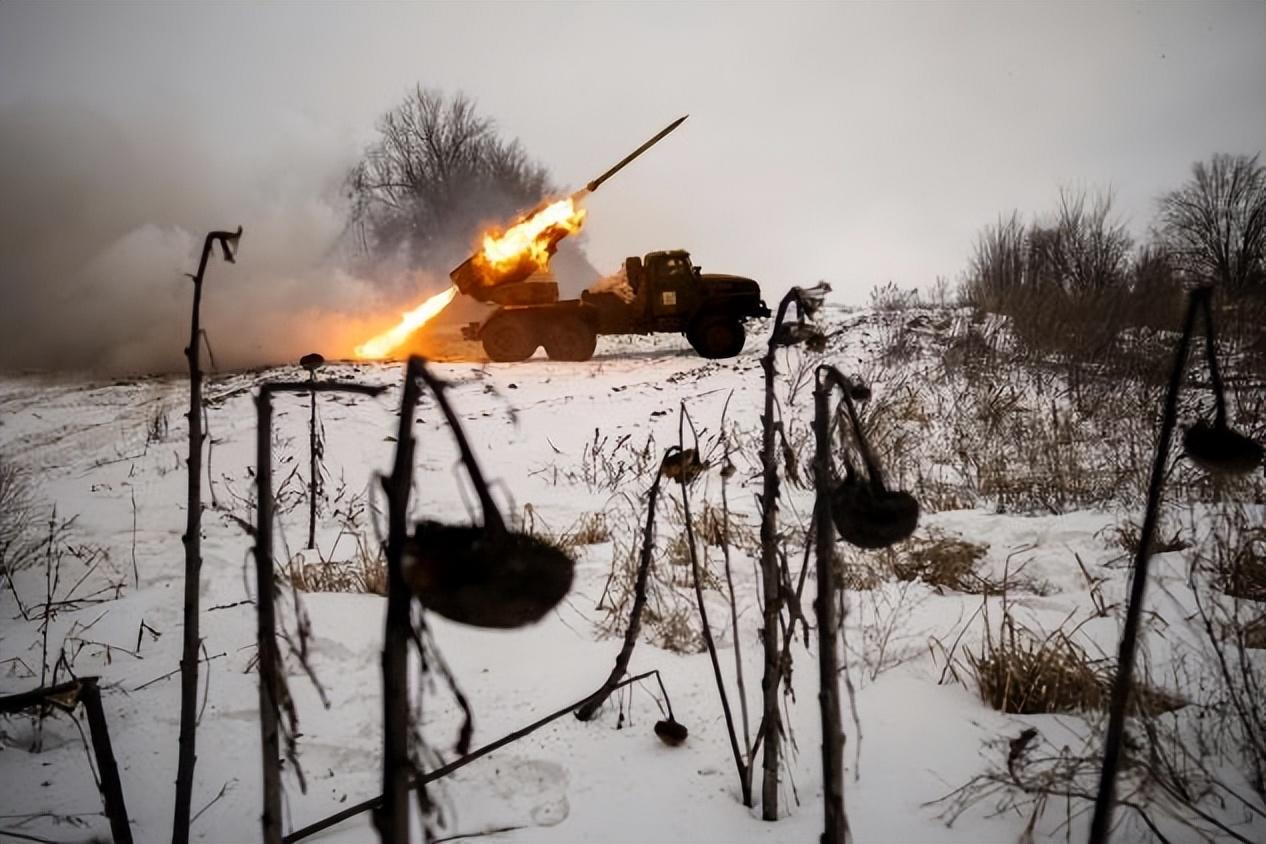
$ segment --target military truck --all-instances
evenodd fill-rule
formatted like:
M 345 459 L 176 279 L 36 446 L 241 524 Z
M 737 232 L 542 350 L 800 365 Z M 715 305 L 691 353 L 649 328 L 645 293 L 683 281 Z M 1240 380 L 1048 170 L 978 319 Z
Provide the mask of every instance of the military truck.
M 725 358 L 737 356 L 745 344 L 745 319 L 770 316 L 756 281 L 738 276 L 702 273 L 685 250 L 651 252 L 643 258 L 629 257 L 623 266 L 627 285 L 621 290 L 586 290 L 578 300 L 559 300 L 556 282 L 530 280 L 496 287 L 493 298 L 475 284 L 466 285 L 476 298 L 496 301 L 500 306 L 483 321 L 468 324 L 462 328 L 463 338 L 480 341 L 490 360 L 503 362 L 522 361 L 532 356 L 542 345 L 551 360 L 584 361 L 592 358 L 598 335 L 669 333 L 683 333 L 695 350 L 705 358 Z M 454 272 L 453 279 L 463 288 L 461 273 Z
M 598 335 L 682 332 L 700 354 L 713 359 L 737 356 L 745 343 L 744 319 L 770 315 L 755 281 L 737 276 L 701 273 L 684 250 L 656 252 L 625 260 L 622 282 L 614 289 L 588 290 L 575 300 L 559 300 L 558 285 L 548 271 L 548 257 L 554 255 L 559 241 L 576 228 L 554 224 L 535 234 L 535 243 L 545 258 L 528 250 L 505 262 L 490 261 L 480 250 L 450 272 L 450 279 L 462 294 L 500 307 L 482 321 L 463 326 L 463 338 L 480 341 L 487 355 L 494 361 L 510 362 L 528 359 L 543 345 L 551 360 L 584 361 L 592 357 Z M 569 198 L 574 203 L 591 193 L 686 120 L 683 115 Z M 544 203 L 522 217 L 520 223 L 528 222 L 552 203 Z

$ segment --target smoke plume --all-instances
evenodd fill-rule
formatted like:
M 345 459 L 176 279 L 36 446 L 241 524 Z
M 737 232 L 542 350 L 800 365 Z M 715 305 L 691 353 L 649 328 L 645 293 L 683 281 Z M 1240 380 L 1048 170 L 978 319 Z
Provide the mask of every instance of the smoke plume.
M 345 175 L 362 147 L 353 139 L 291 118 L 275 136 L 218 145 L 180 124 L 129 128 L 85 109 L 20 107 L 0 111 L 0 184 L 5 186 L 0 225 L 0 370 L 85 370 L 112 374 L 179 370 L 184 364 L 192 286 L 185 274 L 194 272 L 206 231 L 245 227 L 236 266 L 212 256 L 205 282 L 202 319 L 219 368 L 233 368 L 294 360 L 312 350 L 337 359 L 423 296 L 446 287 L 449 279 L 379 262 L 371 267 L 353 252 L 342 191 Z

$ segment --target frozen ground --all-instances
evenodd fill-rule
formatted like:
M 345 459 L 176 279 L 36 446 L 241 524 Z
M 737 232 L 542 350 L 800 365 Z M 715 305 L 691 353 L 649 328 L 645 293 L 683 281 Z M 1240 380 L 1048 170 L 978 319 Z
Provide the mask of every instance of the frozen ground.
M 649 480 L 636 455 L 650 453 L 649 466 L 677 439 L 679 406 L 684 400 L 706 444 L 725 422 L 739 448 L 728 495 L 737 518 L 754 529 L 761 336 L 736 361 L 708 362 L 694 356 L 681 338 L 603 339 L 592 362 L 437 365 L 506 513 L 560 534 L 589 514 L 609 511 L 614 540 L 580 548 L 574 592 L 545 622 L 507 633 L 468 629 L 433 618 L 435 636 L 475 710 L 475 747 L 587 694 L 605 678 L 620 642 L 599 632 L 608 615 L 598 608 L 613 561 L 627 558 Z M 176 759 L 184 510 L 184 384 L 180 377 L 89 383 L 6 376 L 0 383 L 0 449 L 37 471 L 42 495 L 70 518 L 73 543 L 101 547 L 109 556 L 92 568 L 64 553 L 52 600 L 96 597 L 56 613 L 47 630 L 50 669 L 60 646 L 78 675 L 98 674 L 137 841 L 169 838 Z M 821 829 L 815 659 L 800 642 L 793 651 L 795 700 L 786 703 L 796 747 L 782 781 L 786 817 L 774 825 L 742 806 L 708 656 L 664 651 L 643 637 L 629 671 L 658 668 L 690 740 L 675 750 L 660 743 L 650 729 L 660 716 L 653 683 L 611 700 L 599 718 L 586 724 L 567 717 L 461 770 L 435 791 L 445 810 L 441 837 L 487 832 L 497 841 L 815 841 Z M 982 637 L 981 598 L 912 582 L 851 594 L 847 635 L 861 741 L 848 715 L 846 808 L 856 842 L 969 842 L 1018 840 L 1030 818 L 983 802 L 948 826 L 934 802 L 1004 757 L 994 743 L 1033 725 L 1056 747 L 1086 732 L 1077 716 L 1005 716 L 982 705 L 973 686 L 943 680 L 943 644 L 976 649 Z M 258 840 L 259 763 L 250 540 L 231 516 L 250 520 L 255 440 L 254 385 L 264 380 L 303 377 L 295 368 L 210 378 L 210 466 L 202 584 L 207 688 L 198 741 L 194 839 L 212 842 Z M 328 694 L 328 708 L 297 669 L 290 676 L 300 715 L 306 794 L 287 776 L 287 830 L 378 793 L 380 762 L 379 662 L 383 600 L 370 594 L 303 594 L 313 628 L 313 665 Z M 1042 589 L 1014 597 L 1012 609 L 1037 629 L 1053 630 L 1073 616 L 1085 647 L 1115 653 L 1116 614 L 1096 619 L 1087 576 L 1102 580 L 1101 595 L 1109 605 L 1122 601 L 1127 581 L 1109 532 L 1134 510 L 1124 504 L 1056 515 L 999 514 L 990 506 L 926 514 L 923 524 L 988 546 L 981 571 L 996 577 L 1021 565 Z M 35 728 L 28 718 L 0 721 L 0 828 L 58 841 L 109 834 L 76 727 L 64 717 L 45 722 L 42 753 L 31 753 Z M 369 502 L 372 477 L 390 467 L 402 368 L 398 365 L 329 365 L 323 375 L 390 386 L 382 398 L 322 398 L 329 491 L 342 507 Z M 38 623 L 21 617 L 48 598 L 43 566 L 18 571 L 0 598 L 0 693 L 28 690 L 39 682 L 44 641 Z M 419 413 L 414 514 L 468 521 L 473 500 L 436 407 L 427 399 Z M 304 542 L 307 399 L 282 397 L 275 418 L 279 484 L 298 468 L 282 499 L 280 558 Z M 754 716 L 759 708 L 760 663 L 755 579 L 749 554 L 735 557 L 746 684 Z M 838 314 L 829 359 L 848 370 L 867 369 L 881 332 L 863 316 Z M 1170 626 L 1189 625 L 1183 555 L 1159 555 L 1151 609 Z M 426 691 L 425 729 L 430 745 L 450 756 L 459 720 L 443 687 Z M 811 494 L 789 486 L 781 508 L 796 571 Z M 1036 825 L 1038 839 L 1081 840 L 1089 817 L 1075 817 L 1065 829 L 1062 803 Z M 709 591 L 711 614 L 733 696 L 733 644 L 722 594 Z M 317 543 L 325 557 L 349 559 L 355 546 L 331 514 L 329 504 Z M 312 839 L 351 842 L 375 840 L 367 814 Z M 720 480 L 715 469 L 692 492 L 694 509 L 719 504 Z M 658 545 L 662 552 L 681 530 L 671 500 L 662 509 Z M 804 384 L 784 411 L 802 433 L 812 387 Z M 1262 817 L 1227 814 L 1249 840 L 1264 840 Z M 664 556 L 657 563 L 662 580 L 683 579 Z M 1142 827 L 1127 824 L 1115 840 L 1142 840 Z

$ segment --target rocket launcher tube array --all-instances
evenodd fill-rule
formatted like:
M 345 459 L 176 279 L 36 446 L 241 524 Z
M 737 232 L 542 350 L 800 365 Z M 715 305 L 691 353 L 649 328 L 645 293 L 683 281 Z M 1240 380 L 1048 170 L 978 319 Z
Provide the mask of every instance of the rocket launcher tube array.
M 477 260 L 482 252 L 476 252 L 450 272 L 450 279 L 462 294 L 470 295 L 480 301 L 495 301 L 491 293 L 494 289 L 525 281 L 539 268 L 532 260 L 519 261 L 508 269 L 491 273 L 486 264 Z M 602 184 L 677 128 L 690 115 L 685 115 L 670 124 L 602 174 L 569 196 L 573 204 L 598 189 Z M 547 251 L 552 255 L 557 243 L 570 232 L 564 229 L 559 229 L 550 233 Z M 527 221 L 550 204 L 544 203 L 517 221 L 515 225 Z

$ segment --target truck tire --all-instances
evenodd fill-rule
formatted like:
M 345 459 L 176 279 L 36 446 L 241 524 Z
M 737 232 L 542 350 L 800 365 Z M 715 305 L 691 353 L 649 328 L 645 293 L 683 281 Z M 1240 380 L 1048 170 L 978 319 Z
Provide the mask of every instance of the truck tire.
M 564 361 L 586 361 L 591 358 L 596 346 L 596 335 L 594 329 L 582 319 L 565 318 L 560 320 L 547 331 L 544 343 L 547 354 L 551 360 Z
M 701 357 L 713 359 L 736 357 L 741 351 L 745 342 L 745 329 L 736 317 L 717 315 L 699 318 L 692 324 L 687 332 L 688 340 Z
M 534 326 L 529 319 L 506 315 L 500 315 L 493 318 L 483 329 L 480 336 L 483 347 L 490 360 L 497 362 L 516 362 L 526 360 L 534 354 L 539 345 Z

